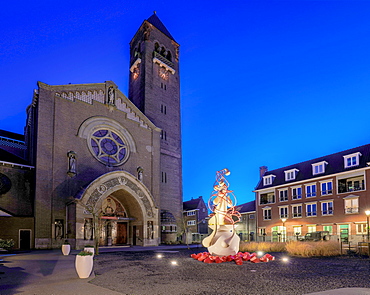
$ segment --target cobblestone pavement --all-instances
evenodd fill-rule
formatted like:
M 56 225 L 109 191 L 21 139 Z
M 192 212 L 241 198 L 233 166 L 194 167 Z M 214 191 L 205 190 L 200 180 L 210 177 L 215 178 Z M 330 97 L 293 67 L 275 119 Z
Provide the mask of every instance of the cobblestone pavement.
M 139 295 L 152 294 L 250 294 L 267 295 L 271 294 L 298 295 L 342 288 L 369 288 L 369 289 L 341 289 L 342 293 L 338 291 L 325 294 L 370 294 L 370 262 L 370 258 L 352 257 L 304 258 L 300 257 L 290 257 L 282 253 L 270 253 L 276 256 L 276 261 L 255 264 L 250 262 L 245 262 L 240 267 L 233 262 L 217 264 L 208 264 L 191 259 L 190 254 L 206 251 L 203 247 L 198 249 L 180 249 L 168 251 L 160 250 L 155 251 L 102 253 L 96 258 L 94 268 L 96 277 L 89 283 L 125 294 L 135 294 Z M 288 261 L 284 262 L 283 257 L 288 257 Z M 160 259 L 157 254 L 163 255 Z

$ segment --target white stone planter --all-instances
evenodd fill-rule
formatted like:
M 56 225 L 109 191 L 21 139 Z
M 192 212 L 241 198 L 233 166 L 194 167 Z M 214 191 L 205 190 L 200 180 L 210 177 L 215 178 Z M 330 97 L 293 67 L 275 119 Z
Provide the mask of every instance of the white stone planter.
M 63 244 L 62 247 L 62 251 L 63 255 L 69 255 L 70 251 L 70 245 Z
M 93 253 L 92 257 L 93 256 L 94 256 L 95 251 L 94 247 L 86 247 L 85 246 L 84 251 Z
M 84 256 L 78 255 L 76 255 L 75 264 L 76 271 L 80 279 L 81 278 L 88 278 L 90 275 L 92 271 L 93 265 L 93 256 L 91 255 Z

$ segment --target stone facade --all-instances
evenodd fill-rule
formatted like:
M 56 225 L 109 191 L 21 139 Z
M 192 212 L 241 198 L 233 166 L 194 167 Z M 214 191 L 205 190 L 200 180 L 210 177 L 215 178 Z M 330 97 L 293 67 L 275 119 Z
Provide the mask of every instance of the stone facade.
M 66 239 L 77 249 L 92 243 L 96 236 L 100 245 L 117 245 L 124 244 L 150 246 L 166 241 L 176 241 L 182 222 L 182 200 L 180 110 L 178 60 L 176 53 L 177 44 L 162 32 L 168 32 L 155 14 L 143 23 L 133 40 L 143 41 L 143 53 L 150 53 L 137 64 L 149 75 L 148 69 L 152 67 L 152 77 L 141 80 L 142 85 L 132 92 L 133 75 L 130 79 L 130 99 L 125 96 L 112 81 L 90 84 L 50 85 L 40 82 L 34 92 L 33 101 L 27 109 L 27 121 L 23 140 L 4 139 L 21 143 L 16 152 L 24 158 L 15 156 L 9 165 L 4 159 L 12 152 L 0 145 L 0 173 L 5 172 L 4 184 L 9 177 L 13 186 L 0 199 L 0 225 L 12 225 L 12 233 L 0 231 L 0 238 L 6 237 L 16 239 L 18 235 L 30 240 L 24 248 L 59 248 Z M 170 46 L 176 61 L 167 85 L 162 87 L 168 94 L 162 94 L 162 101 L 158 100 L 159 90 L 142 93 L 141 89 L 156 89 L 160 78 L 158 73 L 161 62 L 154 62 L 152 49 L 144 50 L 144 44 L 150 45 L 148 34 L 143 31 L 143 26 L 151 28 L 151 34 L 158 44 Z M 164 224 L 161 220 L 162 212 L 169 212 L 171 226 L 169 231 L 163 230 Z M 140 101 L 146 103 L 141 108 Z
M 160 208 L 165 212 L 162 216 L 168 216 L 168 211 L 175 219 L 171 228 L 178 227 L 177 232 L 182 232 L 182 160 L 181 141 L 180 106 L 179 46 L 155 13 L 142 24 L 130 43 L 130 65 L 129 97 L 133 102 L 157 127 L 161 128 L 161 147 L 160 168 L 161 172 L 160 191 Z M 168 231 L 168 221 L 163 221 L 162 236 L 165 241 L 172 241 L 176 238 L 173 231 Z

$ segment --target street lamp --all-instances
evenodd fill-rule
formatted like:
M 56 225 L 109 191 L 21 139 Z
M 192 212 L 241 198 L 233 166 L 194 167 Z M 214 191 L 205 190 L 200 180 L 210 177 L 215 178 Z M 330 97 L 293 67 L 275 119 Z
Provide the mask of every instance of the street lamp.
M 366 210 L 365 213 L 367 217 L 367 241 L 370 242 L 370 229 L 369 222 L 370 210 Z
M 285 235 L 286 235 L 285 230 L 285 223 L 287 219 L 286 218 L 282 218 L 281 220 L 283 224 L 283 231 L 282 240 L 284 243 L 286 238 Z

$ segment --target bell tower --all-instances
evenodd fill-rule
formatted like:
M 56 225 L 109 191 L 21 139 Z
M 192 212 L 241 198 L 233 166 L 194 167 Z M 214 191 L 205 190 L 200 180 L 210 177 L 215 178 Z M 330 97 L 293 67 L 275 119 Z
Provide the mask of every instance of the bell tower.
M 162 215 L 167 221 L 162 220 L 162 242 L 176 240 L 177 233 L 182 225 L 182 162 L 181 139 L 180 108 L 179 50 L 179 45 L 158 17 L 155 12 L 150 18 L 144 21 L 130 43 L 130 61 L 129 98 L 157 127 L 161 128 L 161 144 L 160 175 L 158 175 L 160 183 L 160 207 Z M 173 215 L 172 221 L 167 217 Z

